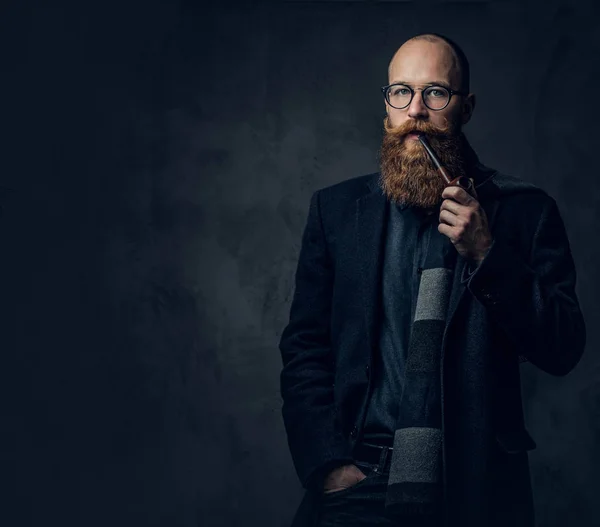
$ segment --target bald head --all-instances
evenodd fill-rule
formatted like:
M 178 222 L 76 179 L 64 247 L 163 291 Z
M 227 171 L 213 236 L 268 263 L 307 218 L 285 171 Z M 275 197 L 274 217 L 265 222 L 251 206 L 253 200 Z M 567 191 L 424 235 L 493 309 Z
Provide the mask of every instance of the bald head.
M 388 78 L 390 83 L 394 81 L 393 73 L 408 52 L 413 52 L 421 49 L 423 53 L 427 53 L 433 50 L 440 57 L 448 71 L 446 72 L 452 81 L 454 89 L 466 92 L 470 91 L 470 69 L 468 59 L 460 47 L 449 38 L 439 34 L 433 33 L 423 33 L 415 36 L 406 41 L 396 52 L 390 62 L 388 69 Z

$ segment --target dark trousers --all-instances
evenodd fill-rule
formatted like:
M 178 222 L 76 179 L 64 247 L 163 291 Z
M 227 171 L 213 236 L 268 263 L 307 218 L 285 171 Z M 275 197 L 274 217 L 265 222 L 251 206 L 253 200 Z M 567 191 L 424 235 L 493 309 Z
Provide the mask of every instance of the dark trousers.
M 379 462 L 365 461 L 358 459 L 354 461 L 359 469 L 365 473 L 367 477 L 351 487 L 330 493 L 322 493 L 320 497 L 318 527 L 368 527 L 372 526 L 405 527 L 438 527 L 442 524 L 440 518 L 393 518 L 386 515 L 385 504 L 389 471 L 391 452 L 388 448 L 382 447 Z

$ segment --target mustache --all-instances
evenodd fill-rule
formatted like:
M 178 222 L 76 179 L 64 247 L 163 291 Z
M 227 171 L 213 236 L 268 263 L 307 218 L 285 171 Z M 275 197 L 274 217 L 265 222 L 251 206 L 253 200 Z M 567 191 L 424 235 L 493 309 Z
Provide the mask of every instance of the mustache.
M 400 125 L 395 127 L 391 127 L 388 116 L 384 121 L 384 128 L 387 134 L 394 138 L 399 139 L 411 133 L 421 133 L 431 137 L 442 139 L 450 136 L 452 130 L 449 122 L 442 126 L 437 126 L 427 121 L 407 120 Z

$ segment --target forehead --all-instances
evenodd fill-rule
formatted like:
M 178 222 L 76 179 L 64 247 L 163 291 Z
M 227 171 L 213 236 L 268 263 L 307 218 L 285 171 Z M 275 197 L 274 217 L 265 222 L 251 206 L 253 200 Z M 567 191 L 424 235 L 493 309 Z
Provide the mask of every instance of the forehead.
M 404 81 L 414 85 L 438 81 L 443 81 L 454 87 L 459 85 L 460 75 L 453 52 L 445 42 L 431 42 L 423 40 L 408 41 L 400 47 L 393 57 L 389 67 L 389 83 Z

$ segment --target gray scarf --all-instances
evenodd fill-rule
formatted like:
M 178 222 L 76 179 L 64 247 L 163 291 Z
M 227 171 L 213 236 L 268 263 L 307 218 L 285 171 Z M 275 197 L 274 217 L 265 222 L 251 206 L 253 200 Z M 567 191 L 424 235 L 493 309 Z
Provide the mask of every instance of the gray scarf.
M 386 510 L 395 515 L 418 515 L 439 512 L 442 500 L 442 476 L 441 450 L 442 446 L 440 364 L 441 347 L 452 283 L 453 271 L 457 252 L 448 238 L 439 232 L 435 225 L 429 229 L 429 239 L 419 285 L 415 314 L 410 335 L 403 390 L 401 395 L 386 498 Z

